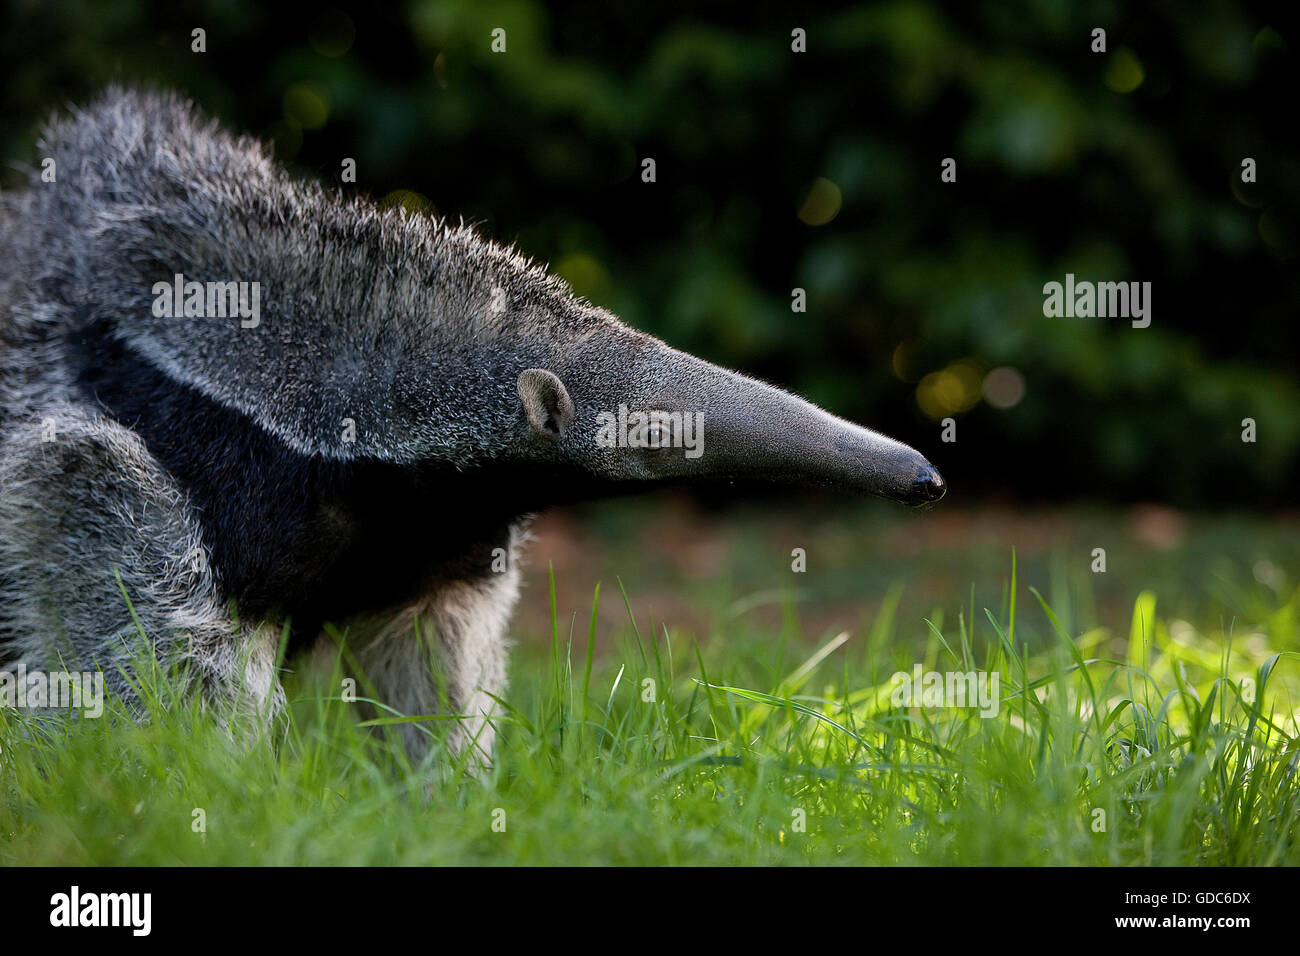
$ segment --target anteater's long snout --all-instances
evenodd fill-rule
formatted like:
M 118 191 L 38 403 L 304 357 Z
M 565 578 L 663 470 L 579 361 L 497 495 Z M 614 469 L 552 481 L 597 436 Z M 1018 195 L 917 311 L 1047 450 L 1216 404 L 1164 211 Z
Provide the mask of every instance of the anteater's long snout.
M 822 475 L 833 484 L 917 506 L 930 504 L 944 497 L 947 487 L 937 468 L 916 450 L 903 443 L 831 415 L 809 404 L 805 413 L 818 424 L 834 435 L 835 454 L 824 456 L 816 440 L 796 450 L 796 454 L 808 461 L 811 470 Z M 816 434 L 817 428 L 810 423 L 808 433 Z
M 678 460 L 676 467 L 693 476 L 749 477 L 798 486 L 822 487 L 877 496 L 915 506 L 931 504 L 944 496 L 947 487 L 937 468 L 916 450 L 903 443 L 833 415 L 803 399 L 766 384 L 693 358 L 683 364 L 690 372 L 654 397 L 670 407 L 703 410 L 705 423 L 703 453 L 694 460 Z

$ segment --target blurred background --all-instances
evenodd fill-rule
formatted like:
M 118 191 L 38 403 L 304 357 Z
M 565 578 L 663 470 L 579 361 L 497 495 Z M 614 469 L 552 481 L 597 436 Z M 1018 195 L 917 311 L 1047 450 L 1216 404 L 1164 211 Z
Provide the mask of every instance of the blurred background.
M 716 633 L 732 618 L 767 614 L 783 628 L 800 613 L 803 632 L 861 625 L 888 608 L 892 586 L 904 584 L 900 615 L 918 628 L 922 614 L 1003 601 L 1013 546 L 1029 579 L 1093 622 L 1131 606 L 1137 588 L 1159 584 L 1187 614 L 1245 615 L 1249 606 L 1296 608 L 1300 444 L 1300 216 L 1296 43 L 1273 3 L 891 2 L 810 6 L 709 3 L 688 12 L 664 2 L 542 3 L 535 0 L 435 0 L 363 5 L 9 1 L 0 21 L 2 187 L 18 185 L 42 118 L 116 80 L 178 87 L 231 126 L 273 140 L 277 154 L 302 174 L 336 182 L 343 157 L 357 160 L 357 188 L 386 203 L 469 220 L 560 272 L 579 293 L 676 346 L 795 390 L 827 408 L 915 445 L 940 467 L 953 490 L 939 508 L 921 516 L 869 505 L 782 497 L 738 502 L 671 496 L 563 511 L 542 520 L 520 628 L 540 627 L 547 614 L 546 564 L 555 563 L 562 613 L 589 600 L 594 581 L 619 576 L 652 614 L 692 633 Z M 1044 283 L 1077 278 L 1152 283 L 1152 323 L 1043 316 Z M 791 572 L 791 549 L 808 550 L 808 572 Z M 207 53 L 190 52 L 193 28 L 206 29 Z M 641 159 L 655 159 L 656 183 L 641 182 Z M 956 182 L 940 182 L 944 158 L 956 158 Z M 1093 569 L 1093 548 L 1108 548 L 1107 573 Z M 806 53 L 792 53 L 792 29 L 806 30 Z M 1241 182 L 1244 158 L 1256 160 L 1257 182 Z M 1242 442 L 1242 419 L 1256 420 L 1257 441 Z M 793 289 L 806 290 L 806 312 L 791 311 Z M 941 441 L 943 419 L 956 420 L 956 442 Z M 1096 27 L 1106 30 L 1106 53 L 1092 51 Z M 505 53 L 492 52 L 495 28 L 505 30 Z

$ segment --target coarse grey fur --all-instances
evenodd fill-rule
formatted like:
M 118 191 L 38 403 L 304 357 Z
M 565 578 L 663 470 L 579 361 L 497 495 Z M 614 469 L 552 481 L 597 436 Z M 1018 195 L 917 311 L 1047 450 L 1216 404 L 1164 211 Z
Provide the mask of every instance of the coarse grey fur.
M 551 504 L 673 480 L 767 480 L 833 487 L 923 504 L 942 495 L 943 481 L 919 453 L 769 386 L 710 364 L 625 326 L 510 249 L 483 240 L 470 229 L 293 180 L 257 141 L 232 136 L 172 94 L 110 89 L 91 105 L 49 123 L 39 153 L 54 160 L 57 177 L 0 200 L 0 666 L 102 668 L 113 689 L 130 698 L 130 667 L 145 634 L 165 663 L 181 663 L 206 698 L 273 712 L 280 695 L 274 663 L 283 622 L 309 643 L 328 620 L 342 627 L 382 702 L 405 714 L 451 711 L 466 716 L 447 737 L 452 751 L 491 756 L 493 699 L 505 688 L 506 629 L 519 589 L 518 557 L 532 513 Z M 703 414 L 706 452 L 694 460 L 669 448 L 602 447 L 596 414 L 621 406 Z M 178 274 L 194 282 L 260 282 L 260 321 L 251 328 L 234 319 L 157 317 L 154 286 Z M 417 752 L 428 736 L 408 725 L 405 740 Z

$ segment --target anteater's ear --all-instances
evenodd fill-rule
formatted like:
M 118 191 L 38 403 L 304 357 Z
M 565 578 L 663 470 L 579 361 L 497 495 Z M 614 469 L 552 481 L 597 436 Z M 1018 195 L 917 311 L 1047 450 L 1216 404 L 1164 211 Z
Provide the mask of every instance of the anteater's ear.
M 573 424 L 576 418 L 575 408 L 567 390 L 559 378 L 550 371 L 539 369 L 527 369 L 520 374 L 517 385 L 519 394 L 530 423 L 536 431 L 556 437 L 562 436 Z

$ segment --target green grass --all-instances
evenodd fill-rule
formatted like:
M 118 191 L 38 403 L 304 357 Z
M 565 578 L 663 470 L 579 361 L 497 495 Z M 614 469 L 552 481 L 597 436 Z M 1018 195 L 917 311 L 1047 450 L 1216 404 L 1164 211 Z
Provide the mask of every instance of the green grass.
M 1296 785 L 1300 592 L 1244 619 L 1199 627 L 1160 615 L 1155 594 L 1137 593 L 1128 629 L 1068 631 L 1034 588 L 1017 579 L 1014 563 L 1000 603 L 986 612 L 973 597 L 924 621 L 897 621 L 901 588 L 891 589 L 874 620 L 859 631 L 804 641 L 791 603 L 779 635 L 738 624 L 698 646 L 664 628 L 637 627 L 632 600 L 615 635 L 598 634 L 596 608 L 567 620 L 553 605 L 550 649 L 525 648 L 514 660 L 494 768 L 477 780 L 446 760 L 415 768 L 386 739 L 392 727 L 367 727 L 357 705 L 340 700 L 338 680 L 287 676 L 288 717 L 260 738 L 231 733 L 154 673 L 142 683 L 150 718 L 139 724 L 112 704 L 103 719 L 42 723 L 13 710 L 0 711 L 0 860 L 5 864 L 932 864 L 1271 865 L 1300 863 L 1300 789 Z M 892 674 L 918 665 L 930 671 L 996 671 L 1002 686 L 999 712 L 985 719 L 968 709 L 900 708 L 891 704 Z

